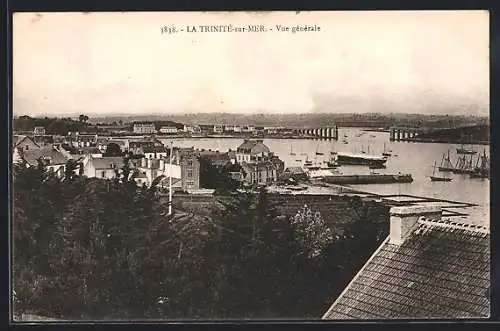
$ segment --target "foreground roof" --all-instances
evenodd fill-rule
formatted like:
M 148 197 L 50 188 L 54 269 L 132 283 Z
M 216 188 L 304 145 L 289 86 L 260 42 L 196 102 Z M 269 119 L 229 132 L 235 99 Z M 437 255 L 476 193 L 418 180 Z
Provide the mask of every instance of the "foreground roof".
M 50 165 L 57 165 L 64 164 L 69 160 L 62 153 L 56 150 L 51 146 L 37 149 L 32 149 L 23 152 L 23 157 L 25 161 L 29 164 L 34 166 L 38 165 L 38 160 L 42 158 L 46 158 L 50 159 Z
M 323 317 L 325 319 L 340 319 L 449 318 L 488 318 L 490 314 L 490 235 L 486 228 L 463 224 L 452 223 L 448 221 L 434 221 L 424 220 L 419 222 L 414 230 L 402 244 L 396 245 L 385 241 L 360 271 Z

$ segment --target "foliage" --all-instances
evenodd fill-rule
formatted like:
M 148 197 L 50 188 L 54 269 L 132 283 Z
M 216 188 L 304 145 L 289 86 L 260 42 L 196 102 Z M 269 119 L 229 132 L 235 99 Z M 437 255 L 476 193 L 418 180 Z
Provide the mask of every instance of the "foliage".
M 106 150 L 104 154 L 103 152 L 103 156 L 122 156 L 123 154 L 123 153 L 119 145 L 115 143 L 109 143 L 106 148 Z
M 200 165 L 200 186 L 204 188 L 212 189 L 216 189 L 220 193 L 225 193 L 229 192 L 234 191 L 241 186 L 241 183 L 236 179 L 231 176 L 230 172 L 238 172 L 242 171 L 241 165 L 228 163 L 223 166 L 218 166 L 213 164 L 209 159 L 204 157 L 199 157 Z
M 87 123 L 88 117 L 85 115 L 79 115 L 85 117 L 81 118 L 77 121 L 70 118 L 53 118 L 43 117 L 45 118 L 37 117 L 33 118 L 29 116 L 22 116 L 13 119 L 13 129 L 16 131 L 32 131 L 37 126 L 43 126 L 46 130 L 46 134 L 62 135 L 66 135 L 70 132 L 84 132 L 89 128 L 89 124 Z
M 356 272 L 367 253 L 361 250 L 364 243 L 375 244 L 373 228 L 364 226 L 369 211 L 361 209 L 360 221 L 347 230 L 343 237 L 333 241 L 330 231 L 319 215 L 308 209 L 303 209 L 291 220 L 280 215 L 264 188 L 256 193 L 244 192 L 223 196 L 214 204 L 210 219 L 177 210 L 173 216 L 166 215 L 166 208 L 155 188 L 138 187 L 128 174 L 130 170 L 126 159 L 123 167 L 114 181 L 81 177 L 73 171 L 75 164 L 67 164 L 67 174 L 61 179 L 39 167 L 14 166 L 13 199 L 13 286 L 16 292 L 15 313 L 29 311 L 60 318 L 122 319 L 145 318 L 233 318 L 319 317 Z M 363 206 L 362 201 L 353 201 L 359 207 Z
M 326 224 L 319 212 L 314 212 L 305 205 L 292 219 L 292 223 L 295 228 L 296 239 L 300 245 L 303 253 L 309 258 L 314 258 L 320 255 L 325 248 L 333 242 L 333 234 L 331 229 Z

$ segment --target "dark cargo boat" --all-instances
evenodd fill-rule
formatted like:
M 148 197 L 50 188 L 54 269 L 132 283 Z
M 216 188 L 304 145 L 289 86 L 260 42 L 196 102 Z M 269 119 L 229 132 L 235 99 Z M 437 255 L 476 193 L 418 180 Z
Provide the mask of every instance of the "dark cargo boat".
M 366 165 L 370 166 L 374 168 L 384 168 L 388 157 L 363 154 L 340 153 L 340 151 L 337 155 L 337 164 L 342 165 Z

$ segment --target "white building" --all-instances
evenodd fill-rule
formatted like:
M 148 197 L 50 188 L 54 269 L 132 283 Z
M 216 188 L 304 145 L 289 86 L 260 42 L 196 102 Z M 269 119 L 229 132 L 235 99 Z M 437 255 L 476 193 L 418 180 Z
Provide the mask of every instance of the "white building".
M 160 133 L 169 134 L 174 134 L 178 133 L 178 129 L 176 127 L 164 126 L 159 129 Z
M 214 125 L 213 130 L 213 132 L 219 134 L 223 133 L 224 130 L 222 125 Z
M 134 123 L 133 132 L 139 134 L 151 134 L 156 133 L 156 131 L 154 123 L 148 122 L 136 122 L 138 123 Z

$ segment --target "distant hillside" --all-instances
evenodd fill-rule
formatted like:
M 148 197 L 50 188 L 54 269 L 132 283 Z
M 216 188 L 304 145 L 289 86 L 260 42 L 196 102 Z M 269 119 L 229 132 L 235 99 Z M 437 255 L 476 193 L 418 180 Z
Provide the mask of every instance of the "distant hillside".
M 442 128 L 481 124 L 489 124 L 489 118 L 476 116 L 444 115 L 400 114 L 384 114 L 376 113 L 354 114 L 289 114 L 285 115 L 275 114 L 254 114 L 248 115 L 224 113 L 199 113 L 197 114 L 173 115 L 148 115 L 126 116 L 109 116 L 89 119 L 90 122 L 105 122 L 109 123 L 113 122 L 154 121 L 172 121 L 177 123 L 190 124 L 254 125 L 269 126 L 302 127 L 313 127 L 333 125 L 356 127 L 362 127 L 387 128 L 391 126 L 425 127 L 434 128 Z

